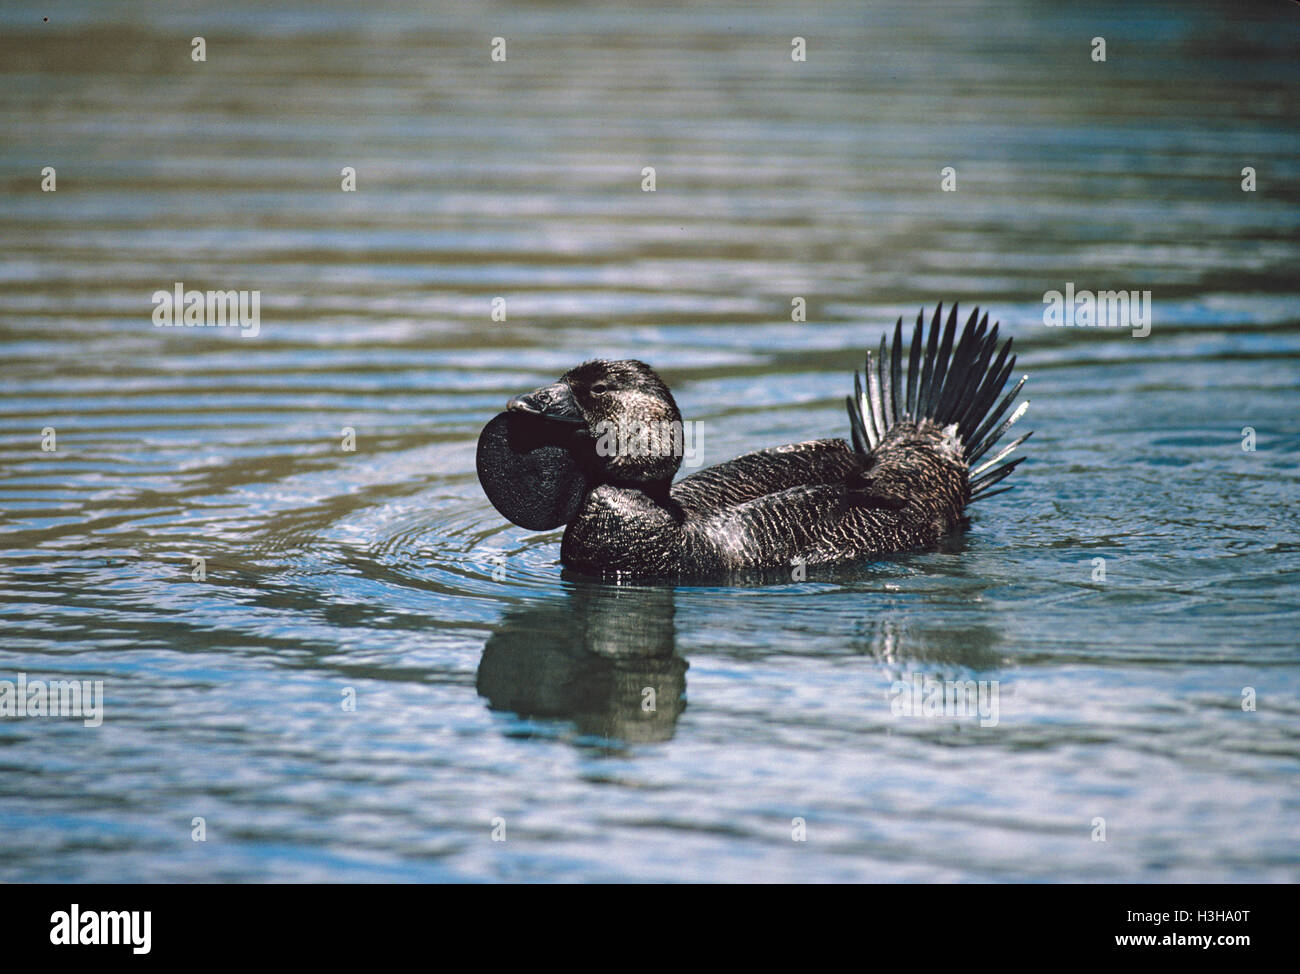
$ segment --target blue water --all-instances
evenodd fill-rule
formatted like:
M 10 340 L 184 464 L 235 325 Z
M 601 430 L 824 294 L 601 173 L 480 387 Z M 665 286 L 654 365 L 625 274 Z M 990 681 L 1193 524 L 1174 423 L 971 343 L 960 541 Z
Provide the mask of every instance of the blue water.
M 105 719 L 0 717 L 0 881 L 790 880 L 795 881 L 1295 881 L 1300 874 L 1300 477 L 1300 117 L 1294 73 L 1300 6 L 1136 3 L 492 5 L 300 3 L 58 5 L 0 9 L 0 678 L 102 680 Z M 502 522 L 474 478 L 474 438 L 505 400 L 592 356 L 643 358 L 660 370 L 703 433 L 708 464 L 760 447 L 847 432 L 841 396 L 883 328 L 937 300 L 984 304 L 1016 340 L 1035 432 L 1012 492 L 973 507 L 970 531 L 935 550 L 760 587 L 613 586 L 562 574 L 556 533 L 534 535 Z M 149 295 L 175 284 L 262 291 L 261 334 L 153 328 Z M 1043 327 L 1043 293 L 1076 288 L 1151 290 L 1152 333 Z M 918 678 L 996 685 L 998 718 L 896 715 L 893 690 Z M 507 37 L 507 61 L 489 60 L 491 37 Z M 339 191 L 343 166 L 357 169 L 357 192 Z M 808 61 L 789 59 L 793 36 L 807 38 Z M 57 191 L 39 191 L 43 166 L 57 169 Z M 189 59 L 193 36 L 206 37 L 207 62 Z M 1093 36 L 1107 37 L 1107 61 L 1090 60 Z M 792 297 L 806 298 L 807 322 L 790 321 Z

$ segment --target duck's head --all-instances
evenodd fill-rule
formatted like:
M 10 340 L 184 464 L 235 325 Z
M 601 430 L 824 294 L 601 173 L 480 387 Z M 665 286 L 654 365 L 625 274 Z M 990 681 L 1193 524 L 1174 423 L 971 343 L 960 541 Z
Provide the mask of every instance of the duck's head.
M 548 530 L 568 522 L 576 513 L 587 490 L 602 483 L 638 488 L 654 496 L 665 496 L 682 458 L 682 416 L 667 386 L 647 364 L 634 360 L 594 360 L 568 371 L 555 383 L 510 400 L 504 413 L 499 414 L 485 427 L 479 439 L 477 465 L 480 482 L 496 509 L 515 524 L 534 530 Z

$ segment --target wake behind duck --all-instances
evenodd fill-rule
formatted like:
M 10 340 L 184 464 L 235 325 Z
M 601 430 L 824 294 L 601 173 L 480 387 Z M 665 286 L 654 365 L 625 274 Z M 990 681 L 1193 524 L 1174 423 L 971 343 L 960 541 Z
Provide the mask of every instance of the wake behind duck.
M 672 482 L 682 461 L 682 417 L 668 387 L 647 364 L 633 360 L 588 362 L 569 371 L 556 383 L 515 399 L 481 431 L 477 456 L 478 477 L 492 505 L 511 522 L 538 532 L 566 525 L 560 552 L 563 565 L 582 572 L 646 577 L 717 576 L 743 570 L 828 565 L 934 545 L 964 523 L 967 505 L 1011 488 L 995 488 L 1024 458 L 1003 462 L 1031 433 L 1017 438 L 984 463 L 979 462 L 1027 410 L 1028 400 L 1011 409 L 1027 377 L 1001 395 L 1015 364 L 1010 338 L 998 347 L 998 326 L 974 310 L 958 337 L 956 305 L 941 329 L 941 305 L 926 330 L 919 313 L 905 357 L 900 317 L 890 345 L 882 335 L 878 356 L 867 354 L 865 381 L 855 372 L 854 395 L 847 398 L 851 439 L 819 439 L 752 452 Z

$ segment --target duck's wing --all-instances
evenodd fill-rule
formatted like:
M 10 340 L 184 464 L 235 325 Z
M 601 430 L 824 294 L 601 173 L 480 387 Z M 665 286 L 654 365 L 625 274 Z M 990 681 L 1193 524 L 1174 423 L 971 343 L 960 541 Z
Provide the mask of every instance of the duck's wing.
M 690 522 L 691 541 L 721 570 L 764 569 L 831 563 L 871 551 L 895 550 L 910 546 L 904 525 L 911 523 L 906 499 L 883 490 L 869 477 L 856 472 L 837 482 L 792 487 L 711 512 Z
M 680 480 L 672 488 L 672 497 L 689 512 L 700 515 L 726 510 L 791 488 L 842 482 L 863 467 L 863 458 L 843 439 L 835 438 L 809 441 L 749 453 L 705 469 Z

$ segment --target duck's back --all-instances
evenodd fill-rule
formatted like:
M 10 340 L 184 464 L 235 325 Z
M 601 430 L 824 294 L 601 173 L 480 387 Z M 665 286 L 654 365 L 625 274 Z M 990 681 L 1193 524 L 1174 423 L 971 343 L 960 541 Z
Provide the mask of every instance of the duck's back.
M 857 454 L 843 441 L 821 441 L 747 455 L 720 467 L 738 466 L 754 475 L 745 489 L 730 483 L 713 493 L 701 481 L 673 494 L 685 507 L 683 569 L 695 573 L 832 564 L 876 554 L 933 545 L 960 523 L 967 492 L 967 470 L 956 438 L 928 423 L 895 427 L 872 455 Z M 812 475 L 801 481 L 793 477 L 802 468 Z M 764 472 L 768 475 L 768 489 L 760 490 Z M 803 448 L 822 448 L 802 456 Z
M 862 467 L 863 460 L 843 438 L 830 438 L 810 441 L 753 452 L 705 469 L 684 478 L 672 486 L 672 497 L 693 517 L 707 517 L 791 488 L 840 482 Z

